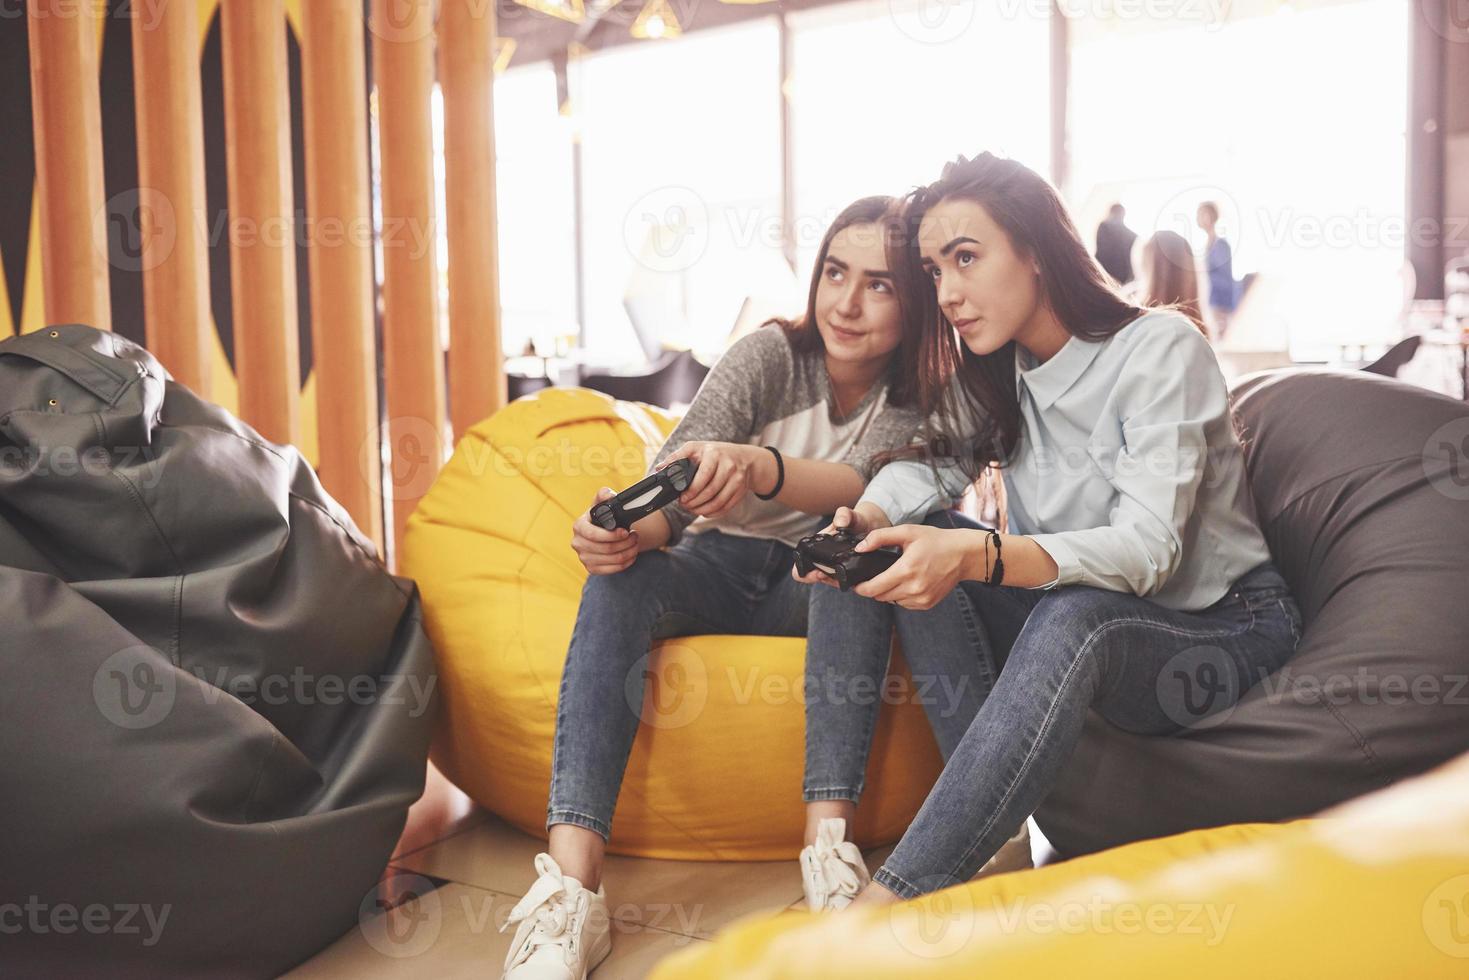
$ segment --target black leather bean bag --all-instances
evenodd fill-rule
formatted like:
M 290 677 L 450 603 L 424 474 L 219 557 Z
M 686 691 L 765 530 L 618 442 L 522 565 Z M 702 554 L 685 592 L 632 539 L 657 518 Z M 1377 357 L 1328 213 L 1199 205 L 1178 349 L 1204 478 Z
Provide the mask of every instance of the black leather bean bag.
M 1300 602 L 1305 627 L 1298 653 L 1286 667 L 1253 688 L 1216 723 L 1162 739 L 1128 734 L 1091 713 L 1079 746 L 1062 779 L 1035 816 L 1042 830 L 1064 856 L 1092 852 L 1122 843 L 1232 822 L 1293 819 L 1426 770 L 1469 749 L 1469 405 L 1372 374 L 1287 370 L 1250 375 L 1234 387 L 1234 406 L 1259 517 L 1275 561 Z
M 69 324 L 0 342 L 0 765 L 0 974 L 7 976 L 274 976 L 354 927 L 423 784 L 436 677 L 412 582 L 386 574 L 366 541 L 294 449 L 269 444 L 247 426 L 170 380 L 151 354 L 115 335 Z

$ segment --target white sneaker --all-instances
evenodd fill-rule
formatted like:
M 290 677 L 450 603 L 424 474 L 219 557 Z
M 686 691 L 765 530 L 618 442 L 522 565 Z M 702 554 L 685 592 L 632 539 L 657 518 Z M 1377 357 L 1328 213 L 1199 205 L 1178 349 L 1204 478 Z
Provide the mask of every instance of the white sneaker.
M 519 925 L 505 962 L 503 980 L 583 980 L 611 951 L 610 922 L 603 888 L 593 893 L 573 877 L 563 875 L 557 863 L 545 852 L 534 858 L 540 876 L 511 912 L 501 931 L 515 923 Z
M 854 843 L 845 840 L 845 820 L 841 818 L 824 818 L 819 822 L 816 842 L 803 848 L 799 858 L 808 909 L 814 912 L 836 911 L 846 908 L 860 891 L 870 883 L 870 876 L 861 852 Z

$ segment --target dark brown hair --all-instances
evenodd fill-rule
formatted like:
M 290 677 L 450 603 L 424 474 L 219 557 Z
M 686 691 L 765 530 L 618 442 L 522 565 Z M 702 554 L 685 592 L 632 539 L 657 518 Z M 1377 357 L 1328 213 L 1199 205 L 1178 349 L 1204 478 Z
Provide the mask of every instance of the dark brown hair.
M 937 181 L 910 194 L 904 205 L 905 238 L 916 259 L 918 227 L 929 210 L 945 199 L 961 198 L 980 204 L 1007 235 L 1018 254 L 1037 263 L 1041 298 L 1069 334 L 1091 343 L 1105 340 L 1146 311 L 1122 298 L 1085 246 L 1057 191 L 1046 180 L 1020 163 L 985 152 L 972 159 L 960 158 L 946 165 Z M 976 480 L 991 464 L 1003 465 L 1013 454 L 1020 440 L 1021 418 L 1015 378 L 1015 341 L 1010 341 L 991 354 L 976 355 L 961 343 L 936 301 L 921 333 L 916 365 L 920 403 L 926 416 L 940 409 L 945 426 L 966 422 L 979 433 L 971 453 L 956 452 L 965 471 Z M 930 434 L 929 447 L 955 445 L 952 439 Z M 934 295 L 931 281 L 923 287 Z M 956 372 L 959 384 L 949 383 Z
M 918 397 L 920 380 L 916 366 L 924 325 L 936 308 L 932 289 L 926 286 L 922 272 L 903 237 L 902 201 L 889 196 L 870 196 L 855 201 L 840 212 L 826 231 L 820 243 L 811 277 L 805 310 L 797 319 L 773 318 L 761 326 L 778 326 L 785 331 L 793 350 L 800 353 L 825 352 L 824 342 L 816 325 L 816 299 L 832 241 L 837 234 L 849 227 L 869 224 L 878 225 L 883 235 L 888 268 L 894 277 L 893 290 L 899 307 L 900 343 L 888 372 L 890 383 L 887 399 L 894 407 L 907 405 Z
M 1201 312 L 1197 268 L 1191 247 L 1186 239 L 1172 230 L 1162 230 L 1155 233 L 1143 246 L 1144 276 L 1147 290 L 1144 301 L 1148 307 L 1171 309 L 1187 317 L 1207 336 Z

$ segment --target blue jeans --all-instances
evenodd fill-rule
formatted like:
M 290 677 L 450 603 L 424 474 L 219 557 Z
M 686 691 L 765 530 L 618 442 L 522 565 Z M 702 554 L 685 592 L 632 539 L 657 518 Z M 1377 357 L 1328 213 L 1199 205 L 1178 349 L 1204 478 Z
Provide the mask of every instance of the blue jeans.
M 794 549 L 776 540 L 729 535 L 713 529 L 684 536 L 673 548 L 641 554 L 631 567 L 613 575 L 591 576 L 586 581 L 562 677 L 557 712 L 547 824 L 575 824 L 609 837 L 614 809 L 642 711 L 644 669 L 653 641 L 666 637 L 710 633 L 801 637 L 806 631 L 810 587 L 791 578 Z
M 806 732 L 803 800 L 859 800 L 864 788 L 866 768 L 876 721 L 883 700 L 917 700 L 926 711 L 945 760 L 994 681 L 983 646 L 973 640 L 933 646 L 930 635 L 914 628 L 923 618 L 894 604 L 880 602 L 822 585 L 811 592 L 804 688 L 806 695 Z M 883 687 L 888 672 L 891 638 L 896 627 L 913 682 L 909 690 Z M 924 524 L 947 528 L 980 526 L 950 510 L 931 513 Z M 934 616 L 957 616 L 956 592 L 933 609 Z
M 1075 748 L 1088 708 L 1125 731 L 1158 736 L 1219 724 L 1246 690 L 1281 667 L 1293 655 L 1302 629 L 1299 609 L 1274 565 L 1267 562 L 1241 576 L 1226 595 L 1206 609 L 1189 612 L 1169 610 L 1145 598 L 1081 585 L 1045 591 L 967 582 L 931 610 L 920 612 L 888 607 L 914 678 L 954 677 L 948 696 L 923 701 L 946 766 L 907 832 L 873 880 L 905 899 L 969 880 L 1046 797 Z M 882 604 L 827 588 L 823 600 L 813 598 L 808 658 L 860 617 L 875 623 L 880 614 L 861 606 Z M 819 704 L 820 722 L 832 727 L 814 737 L 823 745 L 860 746 L 863 764 L 872 722 L 859 711 L 833 711 Z M 808 794 L 813 764 L 819 780 L 861 786 L 857 753 L 838 754 L 840 770 L 824 770 L 812 756 L 812 713 L 808 706 Z M 844 650 L 859 670 L 869 668 L 881 648 L 884 665 L 888 639 L 886 632 Z

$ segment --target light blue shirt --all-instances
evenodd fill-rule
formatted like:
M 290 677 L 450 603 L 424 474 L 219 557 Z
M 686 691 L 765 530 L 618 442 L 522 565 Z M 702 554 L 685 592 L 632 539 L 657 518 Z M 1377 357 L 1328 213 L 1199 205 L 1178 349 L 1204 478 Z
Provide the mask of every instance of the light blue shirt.
M 1187 611 L 1203 609 L 1222 597 L 1240 576 L 1270 559 L 1248 489 L 1242 449 L 1232 423 L 1226 385 L 1209 342 L 1188 319 L 1174 312 L 1147 312 L 1101 343 L 1073 337 L 1043 365 L 1017 345 L 1016 374 L 1022 421 L 1016 456 L 1003 469 L 1009 532 L 1030 536 L 1054 558 L 1060 572 L 1051 586 L 1081 584 L 1148 597 L 1164 607 Z M 956 463 L 907 460 L 886 465 L 869 484 L 861 499 L 880 507 L 893 523 L 912 523 L 960 498 L 970 483 Z

